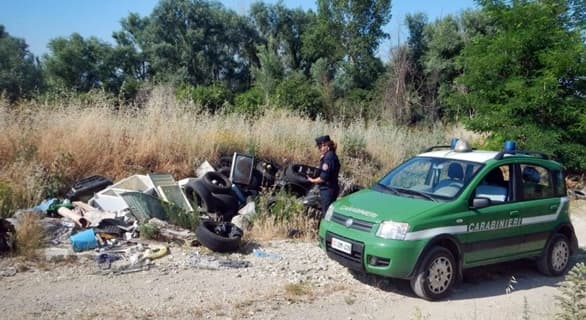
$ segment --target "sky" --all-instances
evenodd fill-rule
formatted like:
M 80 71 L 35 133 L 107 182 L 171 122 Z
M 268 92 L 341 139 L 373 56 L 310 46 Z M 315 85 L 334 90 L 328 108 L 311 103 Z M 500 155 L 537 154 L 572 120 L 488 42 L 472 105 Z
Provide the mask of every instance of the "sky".
M 85 38 L 94 36 L 101 40 L 114 44 L 111 33 L 121 30 L 120 21 L 131 13 L 138 13 L 141 17 L 148 16 L 159 1 L 155 0 L 0 0 L 0 23 L 11 36 L 24 39 L 29 47 L 29 51 L 38 56 L 48 53 L 47 45 L 51 39 L 59 37 L 69 37 L 72 33 L 77 32 Z M 378 53 L 380 57 L 388 56 L 391 46 L 407 39 L 407 29 L 404 24 L 404 19 L 407 14 L 422 12 L 428 16 L 429 21 L 433 21 L 451 14 L 457 14 L 466 9 L 472 9 L 477 8 L 473 0 L 391 0 L 391 22 L 384 28 L 385 32 L 389 33 L 391 38 L 382 43 Z M 246 16 L 250 5 L 257 0 L 222 0 L 222 5 Z M 284 5 L 289 8 L 316 9 L 316 0 L 283 0 Z M 265 0 L 264 3 L 276 3 L 277 1 Z

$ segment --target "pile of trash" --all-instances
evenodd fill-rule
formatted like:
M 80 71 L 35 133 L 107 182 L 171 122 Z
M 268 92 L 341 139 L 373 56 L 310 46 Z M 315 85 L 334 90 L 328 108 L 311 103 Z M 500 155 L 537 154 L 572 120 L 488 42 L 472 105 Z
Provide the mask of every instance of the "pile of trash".
M 170 173 L 153 173 L 142 175 L 133 175 L 116 182 L 97 174 L 75 182 L 63 199 L 57 198 L 47 199 L 32 209 L 22 210 L 12 218 L 0 220 L 0 251 L 13 250 L 14 231 L 18 228 L 18 214 L 31 211 L 40 216 L 42 226 L 50 244 L 54 246 L 69 246 L 75 252 L 94 251 L 96 263 L 105 272 L 124 273 L 148 269 L 152 261 L 168 253 L 167 246 L 141 244 L 136 239 L 148 230 L 145 225 L 156 230 L 156 241 L 185 245 L 202 245 L 216 252 L 233 252 L 239 250 L 241 237 L 256 213 L 254 200 L 264 188 L 283 189 L 297 196 L 304 205 L 319 210 L 319 193 L 313 192 L 307 177 L 317 174 L 317 168 L 300 164 L 290 164 L 283 170 L 273 162 L 256 159 L 251 156 L 235 153 L 230 157 L 222 157 L 216 169 L 206 161 L 196 169 L 196 176 L 176 181 Z M 183 220 L 196 222 L 196 226 L 182 228 L 175 223 L 178 214 Z

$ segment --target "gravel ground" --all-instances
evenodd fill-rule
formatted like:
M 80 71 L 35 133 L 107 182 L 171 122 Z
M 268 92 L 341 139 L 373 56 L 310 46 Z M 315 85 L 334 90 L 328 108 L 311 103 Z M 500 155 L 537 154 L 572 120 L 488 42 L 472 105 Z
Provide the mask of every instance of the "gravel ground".
M 250 243 L 238 254 L 216 254 L 202 247 L 171 247 L 168 255 L 154 261 L 142 271 L 125 273 L 112 271 L 128 261 L 117 261 L 108 270 L 96 265 L 94 253 L 73 254 L 67 247 L 49 249 L 59 253 L 57 261 L 27 262 L 17 258 L 4 258 L 0 260 L 0 318 L 5 319 L 305 319 L 522 319 L 551 319 L 557 311 L 555 295 L 559 294 L 557 287 L 564 277 L 550 278 L 539 275 L 533 261 L 527 260 L 468 270 L 465 274 L 466 281 L 459 284 L 447 300 L 436 302 L 429 302 L 413 297 L 408 282 L 352 273 L 335 262 L 328 259 L 315 243 L 291 240 L 276 240 L 264 243 Z M 582 249 L 572 262 L 586 261 L 586 205 L 573 212 L 573 220 Z

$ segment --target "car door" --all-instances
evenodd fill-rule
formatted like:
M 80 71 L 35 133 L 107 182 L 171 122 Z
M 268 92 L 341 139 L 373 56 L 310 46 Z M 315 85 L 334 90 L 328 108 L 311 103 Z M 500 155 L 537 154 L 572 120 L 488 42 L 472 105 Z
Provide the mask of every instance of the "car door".
M 520 244 L 519 253 L 521 255 L 530 256 L 539 254 L 543 248 L 551 232 L 555 228 L 560 212 L 567 209 L 568 205 L 563 186 L 563 175 L 560 170 L 551 170 L 544 166 L 533 163 L 520 163 L 516 168 L 515 180 L 518 189 L 518 196 L 516 200 L 519 204 L 519 210 L 522 221 L 521 229 L 524 236 L 523 240 Z
M 463 219 L 468 231 L 460 236 L 465 266 L 471 266 L 507 260 L 518 254 L 520 241 L 522 241 L 523 234 L 521 228 L 521 209 L 518 203 L 511 201 L 512 192 L 511 165 L 504 165 L 494 168 L 480 177 L 471 197 L 484 200 L 484 206 L 471 207 Z M 496 180 L 494 176 L 501 177 Z M 494 194 L 488 193 L 489 190 Z

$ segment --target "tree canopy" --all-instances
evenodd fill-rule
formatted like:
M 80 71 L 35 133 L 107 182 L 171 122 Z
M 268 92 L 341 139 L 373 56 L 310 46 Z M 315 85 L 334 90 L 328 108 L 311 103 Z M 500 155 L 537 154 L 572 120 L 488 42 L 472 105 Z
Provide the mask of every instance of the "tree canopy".
M 51 87 L 70 89 L 79 92 L 86 92 L 92 89 L 104 88 L 105 90 L 115 91 L 119 88 L 121 80 L 121 75 L 118 71 L 118 66 L 112 46 L 92 36 L 86 40 L 81 35 L 74 33 L 68 38 L 57 38 L 50 41 L 49 46 L 50 54 L 44 56 L 43 60 L 48 83 Z
M 547 0 L 541 1 L 488 1 L 480 1 L 495 31 L 475 37 L 472 42 L 464 48 L 459 62 L 463 70 L 456 82 L 465 88 L 454 95 L 455 103 L 469 108 L 471 115 L 466 122 L 470 129 L 490 133 L 495 142 L 501 143 L 504 139 L 515 139 L 523 148 L 544 150 L 560 159 L 571 169 L 586 168 L 586 47 L 581 36 L 584 29 L 572 23 L 571 16 L 575 15 L 570 1 Z
M 138 53 L 136 62 L 147 61 L 147 73 L 154 81 L 169 82 L 178 84 L 185 83 L 195 85 L 209 85 L 215 82 L 225 82 L 230 86 L 238 87 L 249 83 L 249 67 L 256 62 L 256 53 L 257 33 L 247 19 L 223 7 L 220 3 L 200 0 L 161 0 L 149 17 L 141 18 L 133 13 L 122 22 L 123 30 L 115 35 L 119 44 L 134 47 Z
M 480 9 L 466 11 L 431 21 L 421 12 L 407 16 L 405 23 L 409 34 L 407 41 L 396 45 L 389 57 L 377 53 L 380 43 L 390 37 L 383 28 L 391 19 L 391 0 L 338 1 L 334 0 L 317 0 L 316 11 L 286 8 L 281 1 L 271 4 L 255 1 L 246 15 L 238 14 L 215 1 L 201 0 L 160 0 L 152 12 L 144 17 L 131 13 L 121 21 L 121 30 L 113 33 L 114 45 L 94 37 L 84 38 L 77 33 L 51 40 L 48 54 L 39 62 L 28 50 L 24 40 L 11 37 L 0 25 L 0 88 L 12 102 L 45 90 L 66 89 L 81 93 L 96 89 L 103 90 L 129 102 L 143 85 L 162 83 L 175 86 L 177 95 L 204 107 L 197 110 L 242 112 L 251 117 L 268 107 L 279 107 L 302 113 L 312 118 L 382 120 L 406 126 L 461 122 L 469 129 L 487 134 L 492 147 L 499 147 L 505 139 L 515 139 L 522 148 L 546 151 L 560 160 L 572 170 L 586 170 L 586 0 L 476 0 Z
M 0 24 L 0 94 L 5 94 L 11 102 L 23 97 L 29 97 L 36 92 L 40 91 L 42 84 L 41 70 L 33 55 L 28 50 L 28 46 L 24 40 L 10 36 L 5 30 L 4 26 Z

